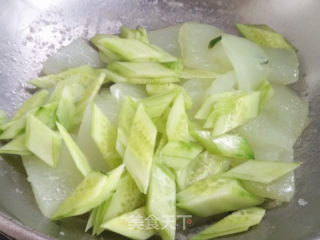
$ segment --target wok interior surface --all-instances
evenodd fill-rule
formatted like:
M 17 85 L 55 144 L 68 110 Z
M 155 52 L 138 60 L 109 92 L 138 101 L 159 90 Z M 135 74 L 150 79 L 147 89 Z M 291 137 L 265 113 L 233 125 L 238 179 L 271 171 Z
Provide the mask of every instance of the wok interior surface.
M 45 0 L 0 0 L 0 108 L 11 114 L 30 94 L 30 88 L 26 82 L 35 77 L 41 70 L 41 63 L 60 48 L 79 38 L 89 38 L 98 33 L 117 33 L 122 25 L 133 27 L 141 26 L 151 30 L 187 21 L 196 21 L 213 24 L 230 33 L 235 33 L 234 22 L 267 24 L 287 37 L 297 47 L 301 66 L 301 80 L 292 87 L 310 102 L 311 124 L 304 132 L 296 145 L 295 160 L 305 162 L 296 172 L 296 194 L 291 202 L 280 207 L 270 210 L 260 225 L 246 233 L 222 239 L 271 240 L 305 240 L 320 239 L 320 177 L 320 148 L 320 137 L 319 133 L 320 123 L 320 50 L 319 46 L 320 38 L 319 21 L 320 0 L 301 0 L 268 0 L 231 0 L 227 1 L 217 0 L 186 1 L 156 0 L 72 0 L 68 1 L 60 0 L 55 1 Z M 58 223 L 51 222 L 40 214 L 19 159 L 0 160 L 0 231 L 19 239 L 48 239 L 52 238 L 74 240 L 93 238 L 88 234 L 84 234 L 86 218 L 74 218 Z M 177 233 L 178 240 L 189 239 L 193 232 L 203 229 L 210 221 Z M 118 235 L 104 234 L 104 239 L 121 239 Z

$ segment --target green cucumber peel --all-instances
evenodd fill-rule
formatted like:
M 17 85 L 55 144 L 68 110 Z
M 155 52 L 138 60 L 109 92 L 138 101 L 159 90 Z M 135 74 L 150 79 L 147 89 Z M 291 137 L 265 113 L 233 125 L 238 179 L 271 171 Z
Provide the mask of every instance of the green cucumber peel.
M 249 192 L 241 186 L 240 182 L 237 180 L 229 178 L 222 178 L 218 176 L 213 176 L 196 182 L 191 185 L 183 190 L 177 193 L 177 207 L 185 210 L 197 216 L 203 217 L 207 217 L 221 213 L 232 211 L 254 206 L 259 205 L 263 203 L 264 199 L 253 194 Z
M 265 209 L 256 207 L 252 207 L 254 208 L 249 208 L 236 211 L 222 219 L 206 229 L 190 239 L 193 240 L 207 240 L 215 238 L 241 232 L 246 231 L 251 227 L 259 224 L 265 214 Z
M 252 148 L 249 144 L 247 140 L 239 135 L 235 134 L 225 134 L 217 137 L 213 137 L 209 131 L 197 131 L 197 130 L 192 133 L 193 137 L 211 153 L 216 154 L 227 157 L 241 159 L 254 159 L 255 157 L 254 152 Z
M 270 161 L 265 161 L 251 160 L 253 161 L 248 161 L 230 170 L 223 175 L 229 177 L 256 182 L 268 184 L 291 172 L 303 163 L 299 162 L 292 162 Z

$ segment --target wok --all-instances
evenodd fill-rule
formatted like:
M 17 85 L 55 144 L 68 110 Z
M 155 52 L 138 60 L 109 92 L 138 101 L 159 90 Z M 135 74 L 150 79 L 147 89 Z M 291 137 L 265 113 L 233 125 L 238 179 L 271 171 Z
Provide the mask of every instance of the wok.
M 80 37 L 87 39 L 99 32 L 108 33 L 117 33 L 122 25 L 133 27 L 142 26 L 151 29 L 161 28 L 172 24 L 192 20 L 213 24 L 230 33 L 235 33 L 233 22 L 256 23 L 267 24 L 283 34 L 299 49 L 298 53 L 301 64 L 301 80 L 292 87 L 310 102 L 310 108 L 312 123 L 305 131 L 296 145 L 295 152 L 296 160 L 305 162 L 296 173 L 296 194 L 293 200 L 282 207 L 273 209 L 268 212 L 261 225 L 244 234 L 232 236 L 225 239 L 268 240 L 313 240 L 320 239 L 320 147 L 320 108 L 320 32 L 319 28 L 320 16 L 320 0 L 270 0 L 266 1 L 260 0 L 198 0 L 173 1 L 169 0 L 48 0 L 0 0 L 0 108 L 11 114 L 31 92 L 26 81 L 37 76 L 41 69 L 41 64 L 48 56 L 53 54 L 61 47 Z M 58 223 L 51 222 L 40 214 L 19 159 L 0 160 L 0 231 L 16 239 L 42 240 L 47 239 L 91 239 L 90 234 L 84 234 L 85 219 L 75 218 Z M 192 234 L 204 227 L 206 223 L 178 234 L 177 239 L 189 239 Z M 106 234 L 103 239 L 120 239 L 111 235 Z

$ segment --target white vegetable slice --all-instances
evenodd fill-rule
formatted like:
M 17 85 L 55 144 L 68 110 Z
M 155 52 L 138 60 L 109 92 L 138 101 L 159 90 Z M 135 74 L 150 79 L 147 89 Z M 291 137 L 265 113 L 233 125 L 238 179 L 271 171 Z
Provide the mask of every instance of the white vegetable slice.
M 237 75 L 238 87 L 241 90 L 255 90 L 263 81 L 267 79 L 268 75 L 268 59 L 262 48 L 250 41 L 236 36 L 230 35 L 223 35 L 221 42 L 225 51 L 229 58 L 234 68 L 236 75 Z
M 298 81 L 299 75 L 299 63 L 296 52 L 294 50 L 290 50 L 277 48 L 263 48 L 263 49 L 267 56 L 269 61 L 269 73 L 268 80 L 273 83 L 284 84 L 284 85 L 293 83 Z
M 180 56 L 180 51 L 178 41 L 178 35 L 181 25 L 182 24 L 177 24 L 168 27 L 156 30 L 150 31 L 149 30 L 148 35 L 150 43 L 155 45 L 161 48 L 172 55 L 178 57 Z
M 79 171 L 67 150 L 63 144 L 61 155 L 58 161 L 56 168 L 51 167 L 33 155 L 31 156 L 23 156 L 23 163 L 27 173 L 29 182 L 31 183 L 32 189 L 37 203 L 43 215 L 49 218 L 57 208 L 73 191 L 81 181 L 83 177 Z
M 182 25 L 179 32 L 178 39 L 180 45 L 181 55 L 184 65 L 191 68 L 210 69 L 211 67 L 211 63 L 208 58 L 208 46 L 210 41 L 215 38 L 222 35 L 224 33 L 219 29 L 210 25 L 197 23 L 193 22 L 187 22 Z
M 134 99 L 142 99 L 147 97 L 147 94 L 144 86 L 136 85 L 129 83 L 115 83 L 117 84 L 113 84 L 110 88 L 110 91 L 114 98 L 121 102 L 128 96 L 132 97 Z
M 67 46 L 62 48 L 58 50 L 58 52 L 48 58 L 43 65 L 42 72 L 47 75 L 52 74 L 56 74 L 66 69 L 67 68 L 71 68 L 80 66 L 86 64 L 88 64 L 93 67 L 98 67 L 102 66 L 99 56 L 98 52 L 92 47 L 90 45 L 86 40 L 79 38 Z

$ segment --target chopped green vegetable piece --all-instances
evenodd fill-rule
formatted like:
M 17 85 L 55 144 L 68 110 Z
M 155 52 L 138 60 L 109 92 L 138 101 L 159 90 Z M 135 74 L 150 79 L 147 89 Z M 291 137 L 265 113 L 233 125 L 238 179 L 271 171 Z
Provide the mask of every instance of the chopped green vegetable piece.
M 90 230 L 94 225 L 95 220 L 97 216 L 98 210 L 100 208 L 94 208 L 91 212 L 88 220 L 86 225 L 85 232 L 89 232 L 87 231 Z
M 98 34 L 89 40 L 98 48 L 99 52 L 100 50 L 99 56 L 100 54 L 100 60 L 105 63 L 108 64 L 114 61 L 124 60 L 123 59 L 123 58 L 117 54 L 105 47 L 103 43 L 103 39 L 108 38 L 118 38 L 118 36 L 112 35 L 100 34 Z
M 134 39 L 140 40 L 146 43 L 149 43 L 148 35 L 146 30 L 144 28 L 140 27 L 139 27 L 136 29 L 129 28 L 124 26 L 122 26 L 120 36 L 121 38 Z
M 219 36 L 213 39 L 209 42 L 208 47 L 209 49 L 214 47 L 217 43 L 221 41 L 222 37 L 223 36 Z
M 201 79 L 212 79 L 216 78 L 221 75 L 220 74 L 216 72 L 209 70 L 201 69 L 197 69 L 185 68 L 181 74 L 180 73 L 180 78 L 185 79 L 192 79 L 196 78 L 200 80 L 198 81 L 201 81 Z
M 170 111 L 168 117 L 166 131 L 166 135 L 168 136 L 168 140 L 171 141 L 186 141 L 190 140 L 189 132 L 188 127 L 188 118 L 186 113 L 185 108 L 184 98 L 182 93 L 180 93 L 176 98 Z
M 198 112 L 197 112 L 195 117 L 198 119 L 207 119 L 203 127 L 209 128 L 213 128 L 213 136 L 217 136 L 227 132 L 243 124 L 258 115 L 259 106 L 260 92 L 256 91 L 251 92 L 230 92 L 212 95 L 205 101 Z
M 42 91 L 37 92 L 24 102 L 21 106 L 16 112 L 12 118 L 11 121 L 17 120 L 24 115 L 30 111 L 38 108 L 42 105 L 43 105 L 47 98 L 49 93 L 48 92 L 47 90 L 40 90 Z
M 0 135 L 1 133 L 3 123 L 4 125 L 7 121 L 7 118 L 6 113 L 2 110 L 0 108 Z
M 2 126 L 4 129 L 0 136 L 0 139 L 12 139 L 24 132 L 25 128 L 26 120 L 29 115 L 33 114 L 36 110 L 31 110 L 30 112 L 16 120 L 11 120 Z
M 179 191 L 190 185 L 205 178 L 220 174 L 226 172 L 230 167 L 230 160 L 226 158 L 208 153 L 209 152 L 205 151 L 192 160 L 186 168 L 176 171 L 176 180 Z
M 112 71 L 114 71 L 125 77 L 130 78 L 174 78 L 179 77 L 178 73 L 169 69 L 162 65 L 158 63 L 148 62 L 137 62 L 139 63 L 131 62 L 113 62 L 107 67 Z
M 225 134 L 217 137 L 213 137 L 209 131 L 194 131 L 192 135 L 197 141 L 201 144 L 210 152 L 214 154 L 218 154 L 226 157 L 242 159 L 255 159 L 254 153 L 252 148 L 249 144 L 247 140 L 239 135 Z
M 142 103 L 146 111 L 151 118 L 153 118 L 160 117 L 171 104 L 180 91 L 179 89 L 171 89 L 173 90 L 163 92 L 141 100 L 140 103 Z
M 171 90 L 178 86 L 172 83 L 164 83 L 162 84 L 147 84 L 146 86 L 146 90 L 149 96 L 157 95 L 157 94 L 166 92 Z
M 135 114 L 132 124 L 129 137 L 127 143 L 126 150 L 124 156 L 124 162 L 128 171 L 132 177 L 135 181 L 139 189 L 142 193 L 146 193 L 148 188 L 149 182 L 150 172 L 152 164 L 152 160 L 157 132 L 157 130 L 152 121 L 145 111 L 143 106 L 144 105 L 140 104 Z
M 196 158 L 199 155 L 203 148 L 199 145 L 195 143 L 179 141 L 180 142 L 170 142 L 168 143 L 162 148 L 160 156 L 160 161 L 166 164 L 166 165 L 175 169 L 181 169 L 186 167 L 192 159 Z
M 94 208 L 98 206 L 108 198 L 115 190 L 119 182 L 119 180 L 124 170 L 124 164 L 109 172 L 107 175 L 97 172 L 92 172 L 86 176 L 84 180 L 83 180 L 69 197 L 60 205 L 58 209 L 51 218 L 53 220 L 57 220 L 68 217 L 80 215 L 89 211 Z
M 72 128 L 73 124 L 73 120 L 75 112 L 75 104 L 71 95 L 71 91 L 70 91 L 68 86 L 66 86 L 63 91 L 62 97 L 60 98 L 57 109 L 56 114 L 58 122 L 63 125 L 66 129 L 66 130 L 70 130 Z
M 206 229 L 190 239 L 193 240 L 207 240 L 222 236 L 228 235 L 241 232 L 246 231 L 252 226 L 259 224 L 265 214 L 265 210 L 262 208 L 255 207 L 239 210 L 225 217 L 211 226 Z
M 74 125 L 76 126 L 80 125 L 81 121 L 82 121 L 83 115 L 87 107 L 93 100 L 94 99 L 103 83 L 105 76 L 104 72 L 103 74 L 102 72 L 97 79 L 87 88 L 84 94 L 77 104 L 76 105 L 75 113 L 74 118 Z
M 162 63 L 162 65 L 180 74 L 183 72 L 184 68 L 184 66 L 181 59 L 176 60 L 178 61 L 170 62 Z
M 131 211 L 142 205 L 145 200 L 145 199 L 144 195 L 140 192 L 135 182 L 132 178 L 128 173 L 127 173 L 122 176 L 122 177 L 119 183 L 115 193 L 114 193 L 110 202 L 107 209 L 106 210 L 103 218 L 104 222 L 109 220 L 120 215 Z
M 260 86 L 259 86 L 257 90 L 260 91 L 260 106 L 262 106 L 274 95 L 274 91 L 272 87 L 268 81 L 263 81 L 265 82 L 262 82 Z
M 98 209 L 98 215 L 96 216 L 96 220 L 94 224 L 94 228 L 93 233 L 100 234 L 104 229 L 100 227 L 101 224 L 109 220 L 131 211 L 141 206 L 145 200 L 144 196 L 139 190 L 136 185 L 136 184 L 129 174 L 124 174 L 119 183 L 116 191 L 111 197 L 111 198 L 101 205 Z
M 270 161 L 260 161 L 254 160 L 252 161 L 248 161 L 230 170 L 224 174 L 224 176 L 236 178 L 243 180 L 247 180 L 256 182 L 265 183 L 270 183 L 279 178 L 292 171 L 296 168 L 302 163 L 298 162 L 292 162 Z
M 58 105 L 58 103 L 56 102 L 52 102 L 40 107 L 39 108 L 35 114 L 35 118 L 36 117 L 51 129 L 55 129 L 56 127 L 56 119 L 57 121 L 56 113 Z
M 94 141 L 102 154 L 102 155 L 107 162 L 109 167 L 112 169 L 116 167 L 122 163 L 116 156 L 115 142 L 116 144 L 116 129 L 114 128 L 109 120 L 97 105 L 93 104 L 92 109 L 91 132 L 91 136 Z
M 33 80 L 29 81 L 33 86 L 40 88 L 47 88 L 54 87 L 57 83 L 62 81 L 72 76 L 77 75 L 82 77 L 82 79 L 80 82 L 84 83 L 89 82 L 94 79 L 100 74 L 101 70 L 102 69 L 96 69 L 91 67 L 87 65 L 84 65 L 79 67 L 68 69 L 60 73 L 51 75 L 44 76 Z
M 148 190 L 147 209 L 149 218 L 153 220 L 156 224 L 154 230 L 158 230 L 161 237 L 166 240 L 175 240 L 176 222 L 176 187 L 174 175 L 172 173 L 169 168 L 159 164 L 153 164 L 151 175 L 149 191 Z
M 198 216 L 202 217 L 206 217 L 221 213 L 240 209 L 258 205 L 263 203 L 264 199 L 260 197 L 254 195 L 249 192 L 243 188 L 240 184 L 238 180 L 225 178 L 218 178 L 214 176 L 196 182 L 177 194 L 177 205 L 178 207 Z
M 155 231 L 149 227 L 148 226 L 148 221 L 145 207 L 142 207 L 130 212 L 122 215 L 112 219 L 102 224 L 101 227 L 113 232 L 114 232 L 132 239 L 146 240 L 147 239 L 154 235 Z
M 69 152 L 77 167 L 84 177 L 85 176 L 86 176 L 92 172 L 92 170 L 86 157 L 73 139 L 67 131 L 61 124 L 57 123 L 57 126 L 60 133 L 67 147 Z
M 103 36 L 98 39 L 94 39 L 99 50 L 105 53 L 105 50 L 110 51 L 116 56 L 120 56 L 120 59 L 135 62 L 146 62 L 150 61 L 155 62 L 172 62 L 177 61 L 177 59 L 159 48 L 155 46 L 136 39 L 127 39 L 105 36 Z
M 6 144 L 0 147 L 0 154 L 11 154 L 23 156 L 27 156 L 32 154 L 25 146 L 25 135 L 23 134 L 18 136 L 17 137 Z
M 127 144 L 128 139 L 133 119 L 136 112 L 137 106 L 135 102 L 129 97 L 127 96 L 122 104 L 119 116 L 117 134 L 116 145 L 116 149 L 119 155 L 123 157 L 124 155 Z
M 294 46 L 289 43 L 283 36 L 276 32 L 268 26 L 266 25 L 262 25 L 242 24 L 235 24 L 235 26 L 240 33 L 242 35 L 246 38 L 262 46 L 267 47 L 278 48 L 282 48 L 290 50 L 296 50 Z
M 26 148 L 46 163 L 52 167 L 56 167 L 58 160 L 60 156 L 62 142 L 60 136 L 37 118 L 31 115 L 28 118 L 26 125 L 26 129 L 25 144 Z

